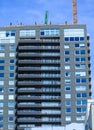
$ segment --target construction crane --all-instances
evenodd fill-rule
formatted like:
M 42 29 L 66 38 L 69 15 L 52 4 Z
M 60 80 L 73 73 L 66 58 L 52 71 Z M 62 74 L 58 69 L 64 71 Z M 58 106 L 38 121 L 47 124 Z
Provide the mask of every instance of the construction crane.
M 43 24 L 48 24 L 48 11 L 46 11 L 45 14 L 45 23 Z
M 78 22 L 77 9 L 77 0 L 72 0 L 72 22 L 73 24 L 77 24 Z

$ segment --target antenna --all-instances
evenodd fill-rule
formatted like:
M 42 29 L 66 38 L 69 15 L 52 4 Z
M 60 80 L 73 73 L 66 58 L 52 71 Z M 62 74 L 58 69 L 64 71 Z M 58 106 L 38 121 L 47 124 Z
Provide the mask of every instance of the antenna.
M 73 24 L 77 24 L 78 22 L 77 9 L 77 0 L 72 0 L 72 22 Z
M 45 14 L 45 23 L 43 24 L 48 24 L 48 11 L 46 11 Z

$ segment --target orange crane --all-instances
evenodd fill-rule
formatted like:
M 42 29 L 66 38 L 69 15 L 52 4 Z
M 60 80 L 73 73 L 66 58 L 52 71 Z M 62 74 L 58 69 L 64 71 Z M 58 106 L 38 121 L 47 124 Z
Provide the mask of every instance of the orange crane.
M 77 0 L 72 0 L 72 22 L 73 24 L 77 24 L 78 22 L 77 9 Z

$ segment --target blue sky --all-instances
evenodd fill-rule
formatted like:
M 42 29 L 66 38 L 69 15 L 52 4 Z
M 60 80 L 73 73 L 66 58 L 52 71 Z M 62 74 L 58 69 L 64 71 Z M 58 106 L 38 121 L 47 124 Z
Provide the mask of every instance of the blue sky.
M 49 23 L 50 21 L 54 24 L 64 24 L 65 20 L 66 22 L 67 20 L 70 25 L 72 22 L 72 0 L 0 0 L 0 26 L 7 26 L 11 22 L 15 25 L 16 25 L 21 22 L 26 25 L 35 23 L 36 20 L 37 22 L 37 24 L 43 23 L 44 21 L 45 11 L 48 10 L 49 12 Z M 90 45 L 91 51 L 91 61 L 92 79 L 92 88 L 94 85 L 94 57 L 94 38 L 93 33 L 94 35 L 94 0 L 79 0 L 78 3 L 78 23 L 81 24 L 86 24 L 87 26 L 87 31 L 91 38 L 90 37 L 90 41 L 91 47 Z M 94 91 L 93 93 L 93 99 L 94 97 Z

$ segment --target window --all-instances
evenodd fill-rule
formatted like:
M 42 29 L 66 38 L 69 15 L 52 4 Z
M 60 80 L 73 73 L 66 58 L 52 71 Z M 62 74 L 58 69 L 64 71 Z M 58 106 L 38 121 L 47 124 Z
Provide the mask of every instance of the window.
M 15 45 L 10 45 L 10 50 L 15 50 Z
M 0 93 L 3 93 L 4 91 L 4 89 L 2 88 L 0 88 Z
M 0 102 L 0 107 L 3 107 L 4 105 L 4 103 L 2 102 Z
M 12 117 L 8 117 L 8 121 L 11 122 L 15 121 L 14 120 L 14 117 L 10 116 Z
M 9 100 L 14 100 L 14 95 L 9 95 L 8 98 L 9 96 Z
M 84 64 L 76 64 L 75 67 L 75 69 L 85 69 L 86 67 L 86 65 Z
M 67 121 L 71 121 L 71 116 L 66 116 L 65 120 Z
M 77 100 L 76 102 L 77 106 L 82 105 L 86 105 L 87 103 L 87 101 L 85 100 Z
M 9 83 L 9 85 L 14 85 L 14 81 L 10 80 Z
M 3 120 L 3 117 L 0 116 L 0 122 L 4 121 Z
M 14 63 L 14 59 L 10 59 L 10 63 Z
M 20 30 L 20 37 L 32 37 L 36 36 L 36 30 Z
M 0 53 L 0 57 L 5 57 L 5 53 Z
M 3 100 L 4 99 L 4 95 L 0 95 L 0 100 Z
M 76 59 L 75 57 L 75 61 L 80 62 L 85 62 L 87 60 L 83 57 L 79 58 L 78 56 Z
M 88 87 L 84 86 L 76 86 L 76 91 L 86 91 L 86 88 Z
M 3 115 L 3 109 L 0 109 L 0 115 Z
M 86 72 L 75 72 L 75 76 L 86 76 Z
M 70 65 L 65 65 L 65 70 L 69 70 L 70 69 Z
M 5 50 L 5 45 L 0 45 L 0 50 Z
M 71 82 L 71 80 L 69 79 L 65 79 L 65 84 L 70 84 Z
M 41 29 L 40 31 L 40 35 L 43 36 L 59 36 L 60 34 L 60 29 L 56 28 L 51 28 L 53 29 L 48 28 L 50 29 Z
M 11 115 L 15 114 L 14 113 L 14 110 L 8 110 L 8 114 Z
M 0 73 L 0 78 L 4 78 L 4 73 Z
M 5 62 L 5 60 L 0 60 L 0 64 L 6 63 Z
M 0 124 L 0 129 L 3 130 L 3 124 Z
M 15 57 L 15 53 L 10 53 L 9 56 L 11 57 Z
M 78 121 L 80 121 L 83 120 L 81 121 L 85 120 L 85 116 L 79 115 L 77 115 L 76 120 Z
M 76 96 L 78 98 L 86 98 L 87 96 L 87 94 L 85 93 L 77 93 Z
M 70 113 L 71 112 L 71 108 L 66 108 L 66 113 Z
M 10 66 L 10 70 L 12 71 L 13 70 L 14 72 L 14 66 Z
M 8 88 L 8 91 L 12 93 L 13 91 L 14 93 L 14 88 Z
M 14 107 L 14 102 L 8 102 L 8 107 Z
M 4 66 L 0 66 L 0 70 L 4 70 Z
M 65 62 L 70 62 L 70 58 L 68 56 L 66 59 L 65 57 Z
M 80 44 L 78 43 L 74 45 L 76 46 L 74 47 L 79 48 L 84 48 L 85 46 L 85 44 L 83 43 Z
M 70 106 L 71 105 L 71 101 L 70 100 L 66 100 L 65 103 L 66 106 Z
M 8 129 L 10 130 L 14 130 L 14 125 L 12 124 L 8 124 Z
M 71 75 L 71 73 L 69 72 L 65 72 L 65 76 L 68 77 L 72 76 Z
M 66 91 L 70 91 L 71 90 L 71 86 L 66 86 L 65 89 Z
M 86 78 L 76 78 L 76 83 L 86 83 L 87 82 Z
M 78 113 L 85 113 L 86 111 L 86 107 L 81 107 L 83 108 L 77 108 L 76 111 Z
M 69 44 L 65 44 L 64 47 L 65 49 L 69 49 Z
M 14 73 L 10 73 L 10 78 L 13 78 L 14 77 Z
M 71 94 L 65 94 L 65 97 L 66 99 L 71 98 Z
M 4 81 L 0 81 L 0 85 L 4 85 Z
M 68 51 L 69 50 L 65 51 L 65 55 L 69 55 L 71 53 Z

